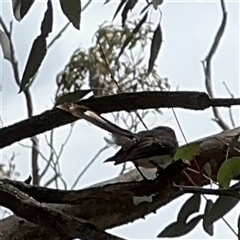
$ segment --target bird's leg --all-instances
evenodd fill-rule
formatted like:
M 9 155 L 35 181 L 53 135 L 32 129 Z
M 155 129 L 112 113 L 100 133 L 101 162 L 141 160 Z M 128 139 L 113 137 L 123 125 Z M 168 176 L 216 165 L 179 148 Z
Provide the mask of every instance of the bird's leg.
M 138 164 L 134 162 L 134 164 L 136 168 L 144 180 L 145 180 L 149 181 L 150 180 L 146 178 L 140 169 Z
M 157 168 L 156 177 L 158 177 L 160 173 L 163 169 L 162 167 L 161 167 L 156 163 L 152 160 L 150 160 L 149 163 L 150 163 Z

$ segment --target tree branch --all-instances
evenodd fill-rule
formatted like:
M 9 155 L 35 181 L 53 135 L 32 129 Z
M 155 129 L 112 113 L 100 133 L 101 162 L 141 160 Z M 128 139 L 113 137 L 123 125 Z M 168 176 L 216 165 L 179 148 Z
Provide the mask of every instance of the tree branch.
M 49 202 L 44 204 L 50 208 L 59 210 L 66 214 L 89 221 L 98 227 L 105 229 L 122 225 L 143 217 L 150 213 L 155 212 L 160 208 L 173 200 L 183 194 L 178 188 L 174 187 L 173 182 L 179 185 L 189 185 L 189 181 L 186 178 L 181 169 L 172 164 L 168 169 L 163 170 L 158 181 L 135 181 L 140 179 L 139 175 L 135 169 L 114 179 L 96 185 L 88 188 L 76 191 L 68 191 L 44 188 L 36 186 L 32 186 L 9 180 L 3 180 L 3 183 L 12 185 L 40 202 Z M 240 132 L 240 128 L 225 131 L 211 137 L 207 137 L 200 145 L 197 152 L 194 156 L 201 170 L 208 161 L 211 166 L 213 180 L 215 179 L 219 168 L 226 157 L 228 147 L 226 143 L 231 143 L 233 137 Z M 0 221 L 0 228 L 6 237 L 12 229 L 8 224 L 16 227 L 16 232 L 19 240 L 27 240 L 34 239 L 36 240 L 49 239 L 48 229 L 43 229 L 38 226 L 33 226 L 27 222 L 22 229 L 19 223 L 20 219 L 12 216 L 8 218 Z M 200 175 L 189 171 L 189 175 L 198 186 L 202 186 L 208 183 L 208 180 Z M 229 157 L 236 156 L 240 156 L 240 152 L 231 148 L 229 152 Z M 143 198 L 143 202 L 138 203 L 134 200 Z M 197 169 L 193 161 L 190 168 Z M 239 141 L 235 147 L 240 149 Z M 35 233 L 39 234 L 37 239 Z
M 11 59 L 10 61 L 12 68 L 14 76 L 15 81 L 18 86 L 20 86 L 21 81 L 20 79 L 18 67 L 18 62 L 15 55 L 15 52 L 12 40 L 12 28 L 11 26 L 9 32 L 7 28 L 7 27 L 0 15 L 0 23 L 3 28 L 5 33 L 9 39 L 11 55 Z M 38 153 L 36 150 L 38 147 L 39 141 L 37 137 L 33 135 L 31 137 L 32 145 L 31 152 L 32 170 L 33 184 L 39 184 L 39 177 L 38 170 L 39 172 L 38 163 Z M 28 115 L 29 118 L 33 116 L 33 103 L 31 93 L 28 86 L 28 88 L 24 89 L 23 93 L 24 93 Z
M 224 31 L 226 27 L 227 19 L 227 14 L 225 5 L 224 0 L 220 0 L 221 4 L 222 12 L 222 21 L 217 32 L 215 36 L 215 38 L 208 54 L 205 60 L 203 61 L 202 62 L 204 70 L 205 76 L 205 84 L 207 91 L 207 92 L 211 98 L 214 98 L 212 83 L 211 70 L 211 65 L 213 57 L 218 47 L 223 36 Z M 224 130 L 226 130 L 230 128 L 221 116 L 218 109 L 215 107 L 212 108 L 215 119 L 213 120 Z
M 163 108 L 168 108 L 175 107 L 196 110 L 203 110 L 212 107 L 229 107 L 235 105 L 240 105 L 240 98 L 232 99 L 233 98 L 224 99 L 211 99 L 205 92 L 185 92 L 177 91 L 175 92 L 150 92 L 128 93 L 121 94 L 88 99 L 79 101 L 78 104 L 84 105 L 99 113 L 107 113 L 117 111 L 132 111 L 136 109 Z M 0 129 L 0 148 L 3 148 L 23 139 L 51 130 L 55 128 L 72 122 L 78 120 L 73 115 L 55 108 L 41 114 L 22 121 L 7 127 Z
M 226 189 L 208 189 L 200 187 L 186 186 L 175 185 L 184 193 L 193 193 L 193 194 L 197 193 L 209 195 L 226 196 L 232 197 L 236 198 L 240 200 L 240 193 L 234 189 L 230 188 Z
M 16 215 L 20 216 L 25 219 L 46 228 L 51 235 L 60 237 L 62 239 L 72 239 L 79 238 L 89 240 L 100 240 L 104 239 L 109 240 L 124 240 L 121 238 L 119 238 L 105 232 L 91 223 L 73 216 L 68 215 L 61 212 L 61 211 L 44 206 L 15 187 L 11 184 L 0 181 L 0 204 L 5 207 L 12 210 Z

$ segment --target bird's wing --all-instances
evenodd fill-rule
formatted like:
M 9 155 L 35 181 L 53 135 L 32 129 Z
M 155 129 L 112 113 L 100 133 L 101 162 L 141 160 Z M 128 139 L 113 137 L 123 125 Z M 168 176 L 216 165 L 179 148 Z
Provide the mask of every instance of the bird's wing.
M 116 140 L 116 144 L 123 145 L 121 142 L 130 138 L 130 139 L 134 138 L 135 134 L 127 130 L 123 129 L 112 123 L 92 110 L 85 106 L 72 103 L 65 103 L 58 106 L 57 107 L 65 111 L 69 112 L 76 117 L 84 119 L 94 125 L 113 134 L 113 136 Z M 120 138 L 125 138 L 124 137 L 127 139 L 122 139 Z M 118 142 L 119 139 L 119 144 Z
M 105 162 L 115 161 L 115 165 L 129 161 L 132 161 L 144 158 L 148 158 L 153 157 L 159 155 L 174 155 L 175 151 L 174 146 L 172 146 L 172 142 L 167 139 L 161 139 L 154 137 L 144 137 L 134 144 L 124 147 L 123 147 L 112 157 L 104 161 Z
M 143 158 L 152 157 L 158 155 L 171 155 L 173 150 L 173 148 L 171 145 L 171 141 L 169 141 L 166 139 L 161 139 L 154 137 L 147 137 L 143 138 L 137 143 L 135 147 L 129 154 L 127 158 L 128 161 L 130 161 Z

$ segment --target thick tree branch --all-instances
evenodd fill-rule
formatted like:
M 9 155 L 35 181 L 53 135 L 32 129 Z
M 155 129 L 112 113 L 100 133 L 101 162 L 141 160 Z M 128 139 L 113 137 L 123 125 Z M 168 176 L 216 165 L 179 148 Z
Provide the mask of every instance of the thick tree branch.
M 25 219 L 46 228 L 48 232 L 54 236 L 58 236 L 62 239 L 69 239 L 79 238 L 89 240 L 100 240 L 104 239 L 109 240 L 120 240 L 123 238 L 119 238 L 105 232 L 91 223 L 73 216 L 68 215 L 61 212 L 61 211 L 44 206 L 15 187 L 12 184 L 6 183 L 0 180 L 0 204 L 5 207 L 12 210 L 16 215 L 20 216 Z
M 64 213 L 70 215 L 89 221 L 98 227 L 105 229 L 110 228 L 131 222 L 135 220 L 143 217 L 150 213 L 155 212 L 160 208 L 179 196 L 183 194 L 178 188 L 174 187 L 173 182 L 180 185 L 190 185 L 189 181 L 181 172 L 181 168 L 172 167 L 179 172 L 162 172 L 163 176 L 159 180 L 154 182 L 144 181 L 135 181 L 131 179 L 139 179 L 135 169 L 113 180 L 96 185 L 89 188 L 77 191 L 69 191 L 69 192 L 27 185 L 17 182 L 6 180 L 2 181 L 13 185 L 18 189 L 26 193 L 41 202 L 52 202 L 45 205 L 51 208 L 60 210 Z M 233 137 L 240 132 L 240 128 L 226 131 L 205 139 L 201 144 L 195 156 L 195 158 L 201 169 L 208 161 L 211 166 L 212 174 L 212 178 L 215 179 L 218 169 L 225 160 L 228 146 L 223 142 L 230 143 Z M 49 234 L 46 229 L 26 222 L 23 229 L 19 224 L 20 218 L 12 216 L 4 220 L 0 221 L 0 227 L 4 236 L 8 236 L 11 232 L 10 224 L 16 228 L 15 232 L 18 234 L 18 240 L 22 239 L 26 240 L 34 239 L 38 240 L 43 239 L 49 239 Z M 204 178 L 199 174 L 189 172 L 189 175 L 198 186 L 202 186 L 208 183 L 208 180 Z M 229 157 L 236 156 L 240 156 L 240 152 L 230 148 Z M 139 200 L 139 198 L 144 200 L 137 204 L 135 200 Z M 191 168 L 197 169 L 193 161 Z M 235 147 L 240 149 L 239 141 Z M 61 204 L 55 204 L 58 202 L 66 202 Z M 37 238 L 35 233 L 39 234 Z
M 182 92 L 178 91 L 176 92 L 150 92 L 128 93 L 89 99 L 80 101 L 78 103 L 86 106 L 99 113 L 107 113 L 117 111 L 132 111 L 137 109 L 162 108 L 170 108 L 175 107 L 196 110 L 203 110 L 212 107 L 229 107 L 235 105 L 240 105 L 240 99 L 210 99 L 207 94 L 203 92 Z M 0 149 L 23 139 L 51 130 L 55 128 L 72 122 L 76 120 L 76 118 L 70 114 L 58 109 L 52 109 L 41 114 L 30 118 L 7 127 L 0 129 Z
M 166 184 L 171 183 L 175 180 L 176 176 L 181 173 L 182 170 L 188 166 L 180 161 L 176 161 L 161 172 L 161 175 L 157 178 L 151 181 L 143 180 L 139 182 L 133 182 L 119 183 L 109 184 L 101 188 L 98 186 L 77 191 L 73 190 L 72 191 L 53 189 L 46 188 L 22 183 L 22 182 L 5 179 L 1 180 L 5 184 L 10 184 L 27 194 L 35 199 L 40 202 L 50 203 L 67 204 L 80 204 L 90 196 L 95 199 L 99 198 L 99 196 L 104 196 L 104 198 L 112 198 L 112 191 L 117 192 L 119 191 L 124 192 L 124 198 L 133 198 L 136 191 L 139 196 L 147 196 L 152 194 L 158 190 L 156 189 L 161 189 L 165 187 Z M 127 191 L 123 190 L 123 186 L 126 187 Z M 140 189 L 140 185 L 142 186 Z

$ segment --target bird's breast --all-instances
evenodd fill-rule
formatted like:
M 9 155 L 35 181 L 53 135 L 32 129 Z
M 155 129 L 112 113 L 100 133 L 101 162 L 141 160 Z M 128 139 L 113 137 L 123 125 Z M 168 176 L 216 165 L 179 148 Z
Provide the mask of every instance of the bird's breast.
M 139 165 L 137 166 L 140 166 L 144 168 L 156 168 L 156 164 L 157 165 L 162 168 L 166 168 L 168 165 L 172 163 L 172 157 L 169 155 L 164 155 L 160 156 L 155 156 L 148 158 L 144 158 L 136 160 L 133 161 Z M 154 162 L 154 164 L 150 163 L 153 162 Z

